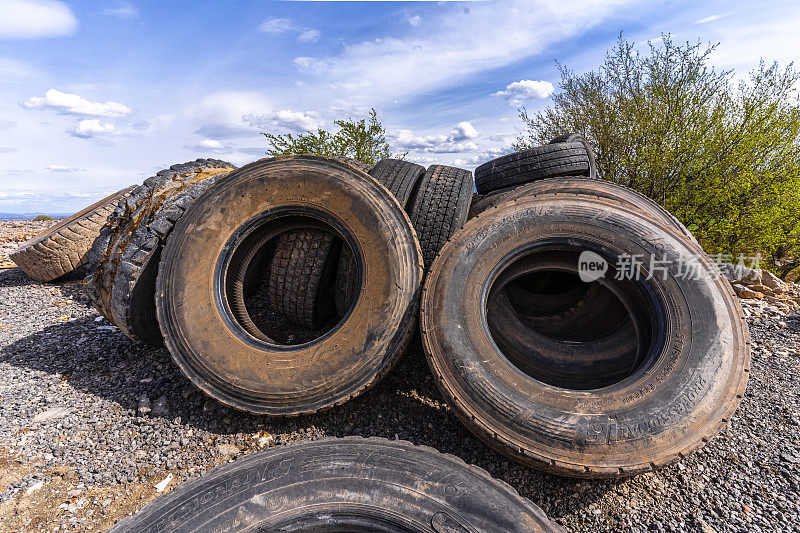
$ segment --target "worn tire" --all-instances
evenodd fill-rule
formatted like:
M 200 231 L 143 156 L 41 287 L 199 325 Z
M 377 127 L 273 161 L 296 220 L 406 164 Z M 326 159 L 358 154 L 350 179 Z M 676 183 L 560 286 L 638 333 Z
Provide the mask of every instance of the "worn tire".
M 518 200 L 471 220 L 443 249 L 428 274 L 421 302 L 421 327 L 423 344 L 432 372 L 446 400 L 467 427 L 496 450 L 527 465 L 569 476 L 600 477 L 629 475 L 669 464 L 700 448 L 722 429 L 737 407 L 744 391 L 750 366 L 749 343 L 740 305 L 730 286 L 700 248 L 670 228 L 661 227 L 638 213 L 625 210 L 601 199 L 574 198 L 567 195 L 542 202 Z M 667 253 L 666 273 L 650 279 L 631 280 L 627 286 L 645 311 L 638 313 L 646 346 L 636 371 L 621 381 L 596 390 L 574 390 L 548 385 L 516 368 L 489 337 L 484 319 L 486 295 L 494 279 L 522 253 L 530 259 L 544 249 L 576 254 L 588 248 L 606 260 L 626 254 L 653 254 L 661 260 Z M 679 276 L 680 261 L 697 261 L 697 280 Z M 613 270 L 610 266 L 604 283 L 613 285 Z
M 16 264 L 32 279 L 43 282 L 50 281 L 73 271 L 87 262 L 92 244 L 122 198 L 135 187 L 131 186 L 106 197 L 46 229 L 22 244 L 8 256 Z
M 158 173 L 133 190 L 122 200 L 95 242 L 89 255 L 93 271 L 86 279 L 84 285 L 90 298 L 101 313 L 131 339 L 153 345 L 164 344 L 157 321 L 155 306 L 155 280 L 162 249 L 175 223 L 196 198 L 219 178 L 235 168 L 232 164 L 214 159 L 199 159 L 195 161 L 174 165 Z
M 368 173 L 388 189 L 395 197 L 403 208 L 407 209 L 409 203 L 426 171 L 425 167 L 403 160 L 387 158 L 380 160 Z M 355 295 L 357 281 L 354 272 L 354 258 L 349 248 L 343 246 L 339 259 L 335 283 L 334 299 L 337 312 L 341 317 L 345 315 Z
M 356 281 L 352 263 L 353 257 L 348 247 L 341 247 L 341 253 L 332 258 L 327 257 L 334 244 L 325 233 L 314 230 L 306 230 L 304 235 L 286 235 L 279 238 L 278 251 L 284 250 L 281 255 L 292 257 L 292 267 L 288 269 L 278 264 L 270 280 L 271 286 L 283 284 L 297 288 L 289 292 L 277 291 L 273 300 L 273 306 L 276 311 L 294 322 L 315 328 L 335 311 L 341 316 L 345 314 L 355 293 Z M 359 161 L 346 158 L 334 158 L 367 173 L 388 189 L 400 203 L 401 207 L 405 208 L 417 184 L 426 171 L 424 167 L 407 161 L 395 159 L 382 159 L 373 167 Z M 336 261 L 333 302 L 335 310 L 328 305 L 330 301 L 326 283 L 320 290 L 320 280 L 324 279 L 323 268 L 331 260 Z M 306 242 L 312 232 L 316 237 L 312 243 Z
M 373 168 L 369 170 L 369 174 L 391 191 L 402 207 L 405 209 L 417 185 L 424 175 L 426 171 L 425 167 L 408 161 L 396 159 L 387 158 L 379 161 Z
M 338 162 L 315 156 L 288 156 L 257 161 L 233 172 L 198 199 L 178 221 L 164 250 L 158 274 L 156 299 L 159 323 L 174 360 L 189 379 L 209 395 L 234 408 L 268 415 L 294 415 L 311 413 L 346 402 L 374 384 L 390 370 L 404 350 L 413 330 L 422 274 L 421 252 L 409 220 L 392 195 L 375 180 Z M 242 281 L 251 257 L 265 242 L 286 231 L 308 227 L 335 232 L 357 252 L 359 291 L 350 313 L 328 332 L 313 341 L 296 345 L 277 345 L 254 324 L 244 303 Z
M 576 133 L 569 133 L 558 136 L 551 140 L 549 144 L 558 144 L 579 142 L 583 144 L 589 159 L 589 170 L 588 177 L 592 179 L 598 178 L 597 168 L 593 149 L 583 135 Z
M 335 251 L 341 247 L 341 242 L 331 233 L 310 228 L 288 231 L 279 237 L 270 267 L 269 288 L 270 302 L 274 311 L 297 324 L 312 328 L 318 328 L 335 314 L 336 307 L 333 301 L 332 287 L 339 254 Z
M 434 533 L 453 532 L 555 532 L 563 529 L 548 520 L 543 511 L 504 482 L 495 479 L 482 469 L 466 464 L 457 457 L 442 454 L 431 448 L 377 438 L 348 437 L 339 439 L 330 438 L 278 447 L 250 455 L 218 467 L 154 500 L 133 516 L 120 521 L 109 533 L 164 531 L 179 533 L 218 531 L 365 531 Z
M 662 206 L 648 197 L 631 188 L 609 181 L 578 176 L 567 176 L 542 180 L 520 186 L 495 191 L 485 195 L 471 204 L 469 218 L 473 218 L 485 211 L 499 206 L 503 203 L 544 194 L 571 194 L 589 197 L 610 199 L 621 202 L 667 226 L 671 226 L 693 242 L 698 243 L 693 235 L 678 219 Z
M 478 166 L 475 170 L 475 181 L 477 192 L 482 194 L 542 179 L 564 176 L 588 176 L 591 172 L 591 161 L 586 148 L 582 142 L 571 142 L 545 145 L 502 156 Z
M 455 232 L 463 226 L 467 218 L 474 186 L 472 173 L 463 169 L 442 165 L 432 165 L 428 169 L 419 184 L 411 204 L 410 211 L 411 220 L 422 248 L 426 268 L 430 265 L 438 252 Z

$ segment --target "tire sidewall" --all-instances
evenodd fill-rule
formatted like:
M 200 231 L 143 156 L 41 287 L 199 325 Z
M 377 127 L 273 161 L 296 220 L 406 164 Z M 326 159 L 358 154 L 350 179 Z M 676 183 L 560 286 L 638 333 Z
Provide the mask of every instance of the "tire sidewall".
M 663 330 L 661 355 L 647 372 L 597 391 L 571 391 L 555 388 L 528 377 L 508 362 L 488 335 L 482 308 L 484 284 L 503 256 L 528 243 L 560 233 L 584 239 L 611 254 L 634 253 L 688 257 L 698 251 L 675 236 L 641 218 L 598 203 L 587 217 L 587 201 L 549 200 L 545 202 L 518 202 L 472 220 L 443 250 L 427 279 L 422 305 L 423 340 L 429 362 L 445 394 L 457 407 L 468 426 L 495 444 L 502 439 L 502 451 L 521 460 L 573 475 L 590 470 L 613 475 L 648 469 L 655 462 L 677 460 L 679 454 L 698 446 L 702 438 L 717 431 L 720 420 L 727 416 L 746 380 L 749 357 L 735 300 L 707 258 L 701 258 L 704 268 L 698 281 L 680 279 L 672 267 L 666 280 L 655 285 L 655 295 L 670 325 Z

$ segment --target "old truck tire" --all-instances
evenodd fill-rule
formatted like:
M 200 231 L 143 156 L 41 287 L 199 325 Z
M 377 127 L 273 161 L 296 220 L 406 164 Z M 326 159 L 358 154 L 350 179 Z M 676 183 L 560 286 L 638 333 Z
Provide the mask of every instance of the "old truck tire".
M 341 163 L 316 156 L 289 156 L 260 160 L 234 171 L 199 198 L 178 221 L 164 250 L 158 274 L 156 299 L 159 323 L 174 360 L 189 379 L 209 395 L 234 408 L 267 415 L 294 415 L 311 413 L 346 402 L 371 386 L 390 370 L 406 346 L 413 330 L 422 273 L 421 253 L 408 217 L 388 190 L 373 179 Z M 360 288 L 347 315 L 323 335 L 301 345 L 279 344 L 266 335 L 247 310 L 242 281 L 250 261 L 267 242 L 287 231 L 308 227 L 334 233 L 354 251 Z
M 135 187 L 131 186 L 114 193 L 71 216 L 53 225 L 22 244 L 10 254 L 10 259 L 16 264 L 32 279 L 43 282 L 50 281 L 73 271 L 88 261 L 88 255 L 94 241 L 121 199 Z
M 551 140 L 549 144 L 573 143 L 576 142 L 583 144 L 589 159 L 589 170 L 588 177 L 592 179 L 598 178 L 596 163 L 593 149 L 583 135 L 576 133 L 569 133 L 558 136 Z
M 269 288 L 271 306 L 276 312 L 295 323 L 311 328 L 317 328 L 334 315 L 336 307 L 333 301 L 333 286 L 339 254 L 335 252 L 341 248 L 341 243 L 334 234 L 320 230 L 310 228 L 289 231 L 279 237 L 270 267 Z
M 426 267 L 430 265 L 438 252 L 447 241 L 466 222 L 474 186 L 472 173 L 459 168 L 442 165 L 432 165 L 428 169 L 417 187 L 410 209 L 411 220 L 420 242 Z
M 199 159 L 195 161 L 174 165 L 158 173 L 130 192 L 122 201 L 93 245 L 90 255 L 93 271 L 85 280 L 84 287 L 97 310 L 131 339 L 153 345 L 164 344 L 157 321 L 155 306 L 155 280 L 162 249 L 175 223 L 192 202 L 219 178 L 234 169 L 236 165 L 215 159 Z
M 111 533 L 162 531 L 181 533 L 216 531 L 277 531 L 288 532 L 311 531 L 451 533 L 466 532 L 555 532 L 563 529 L 548 520 L 543 511 L 504 482 L 494 479 L 482 469 L 468 465 L 454 456 L 442 454 L 431 448 L 377 438 L 348 437 L 340 439 L 330 438 L 278 447 L 250 455 L 218 467 L 154 500 L 133 516 L 124 519 L 111 529 Z
M 388 189 L 395 196 L 402 208 L 407 209 L 408 204 L 419 183 L 426 171 L 425 167 L 403 160 L 387 158 L 380 160 L 368 173 Z M 334 299 L 337 312 L 340 316 L 346 314 L 355 294 L 356 283 L 352 252 L 344 246 L 341 251 L 337 269 Z
M 737 407 L 745 388 L 750 365 L 749 343 L 740 305 L 725 279 L 699 247 L 670 228 L 657 225 L 641 214 L 621 209 L 610 201 L 566 196 L 541 202 L 518 200 L 474 218 L 444 247 L 428 274 L 421 302 L 421 327 L 423 344 L 432 371 L 443 395 L 466 426 L 496 450 L 520 462 L 558 474 L 587 477 L 621 476 L 646 471 L 674 462 L 700 448 L 722 429 Z M 578 390 L 546 384 L 547 376 L 530 375 L 512 363 L 491 338 L 486 325 L 486 301 L 495 281 L 519 260 L 533 261 L 552 253 L 577 265 L 583 251 L 599 273 L 604 260 L 608 270 L 594 283 L 601 283 L 632 304 L 625 304 L 636 323 L 637 340 L 641 345 L 632 374 L 598 389 Z M 649 264 L 639 269 L 640 279 L 616 280 L 616 257 L 656 256 L 659 268 L 651 271 Z M 696 263 L 696 278 L 682 275 L 681 264 Z
M 373 168 L 369 170 L 369 174 L 391 191 L 402 207 L 405 209 L 409 201 L 416 186 L 422 178 L 426 171 L 425 167 L 408 161 L 398 159 L 386 158 L 379 161 Z
M 545 145 L 532 148 L 500 157 L 482 164 L 475 169 L 475 181 L 477 192 L 482 194 L 542 179 L 564 176 L 588 176 L 591 172 L 591 161 L 586 148 L 582 142 L 571 142 Z
M 296 323 L 311 327 L 317 327 L 336 312 L 343 317 L 351 301 L 356 282 L 351 263 L 352 257 L 348 248 L 338 246 L 330 234 L 316 230 L 304 230 L 302 234 L 297 231 L 282 235 L 277 244 L 278 253 L 274 258 L 284 258 L 274 264 L 271 272 L 270 286 L 279 288 L 272 292 L 272 304 L 275 311 Z M 403 160 L 393 159 L 382 159 L 373 167 L 360 161 L 344 157 L 333 158 L 370 175 L 387 188 L 404 208 L 421 176 L 426 172 L 424 167 Z M 335 284 L 333 296 L 328 294 L 330 280 Z M 333 280 L 326 273 L 331 272 L 331 267 L 335 270 Z M 341 247 L 341 253 L 330 255 L 331 251 L 339 252 Z
M 689 230 L 671 213 L 655 201 L 633 189 L 613 182 L 579 176 L 568 176 L 542 180 L 516 187 L 494 191 L 481 197 L 471 205 L 469 217 L 473 218 L 491 208 L 496 207 L 505 202 L 545 194 L 565 193 L 592 197 L 612 199 L 627 204 L 632 208 L 652 217 L 664 224 L 671 226 L 693 242 L 697 242 Z

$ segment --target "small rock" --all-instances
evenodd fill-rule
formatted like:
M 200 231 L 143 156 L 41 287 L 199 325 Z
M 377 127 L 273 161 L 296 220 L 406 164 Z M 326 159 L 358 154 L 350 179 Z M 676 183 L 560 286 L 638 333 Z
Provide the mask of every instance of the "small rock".
M 167 404 L 167 400 L 166 396 L 162 395 L 156 401 L 153 405 L 152 410 L 152 416 L 165 416 L 168 412 Z
M 241 452 L 237 446 L 230 444 L 220 444 L 216 446 L 217 452 L 226 457 L 234 457 L 236 456 Z
M 151 412 L 151 405 L 149 397 L 144 394 L 139 400 L 137 410 L 138 414 L 141 416 L 145 415 Z
M 733 284 L 732 286 L 735 292 L 740 298 L 747 299 L 759 299 L 764 298 L 764 294 L 750 289 L 742 285 L 738 284 Z

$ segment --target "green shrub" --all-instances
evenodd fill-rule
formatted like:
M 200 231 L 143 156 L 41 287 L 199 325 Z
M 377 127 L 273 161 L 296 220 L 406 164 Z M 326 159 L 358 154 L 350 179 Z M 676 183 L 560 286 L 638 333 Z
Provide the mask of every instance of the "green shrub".
M 647 52 L 641 53 L 621 36 L 598 69 L 580 75 L 559 64 L 562 81 L 551 106 L 535 114 L 519 110 L 527 131 L 517 140 L 517 149 L 543 143 L 565 132 L 581 132 L 594 147 L 600 176 L 634 188 L 664 205 L 691 229 L 709 254 L 762 255 L 769 267 L 782 277 L 793 276 L 800 265 L 800 109 L 797 90 L 798 74 L 792 67 L 767 66 L 763 63 L 746 77 L 736 78 L 731 70 L 719 72 L 709 65 L 709 58 L 718 45 L 675 44 L 668 35 L 650 44 Z
M 45 215 L 38 215 L 32 220 L 39 221 L 49 221 L 53 220 L 52 217 Z
M 273 156 L 310 154 L 330 157 L 335 156 L 347 156 L 371 165 L 376 164 L 380 159 L 391 157 L 392 151 L 385 137 L 385 129 L 378 120 L 375 109 L 371 109 L 369 116 L 360 120 L 346 119 L 335 120 L 334 124 L 340 128 L 338 132 L 332 133 L 323 129 L 298 135 L 289 134 L 279 135 L 262 132 L 270 144 L 267 154 Z

